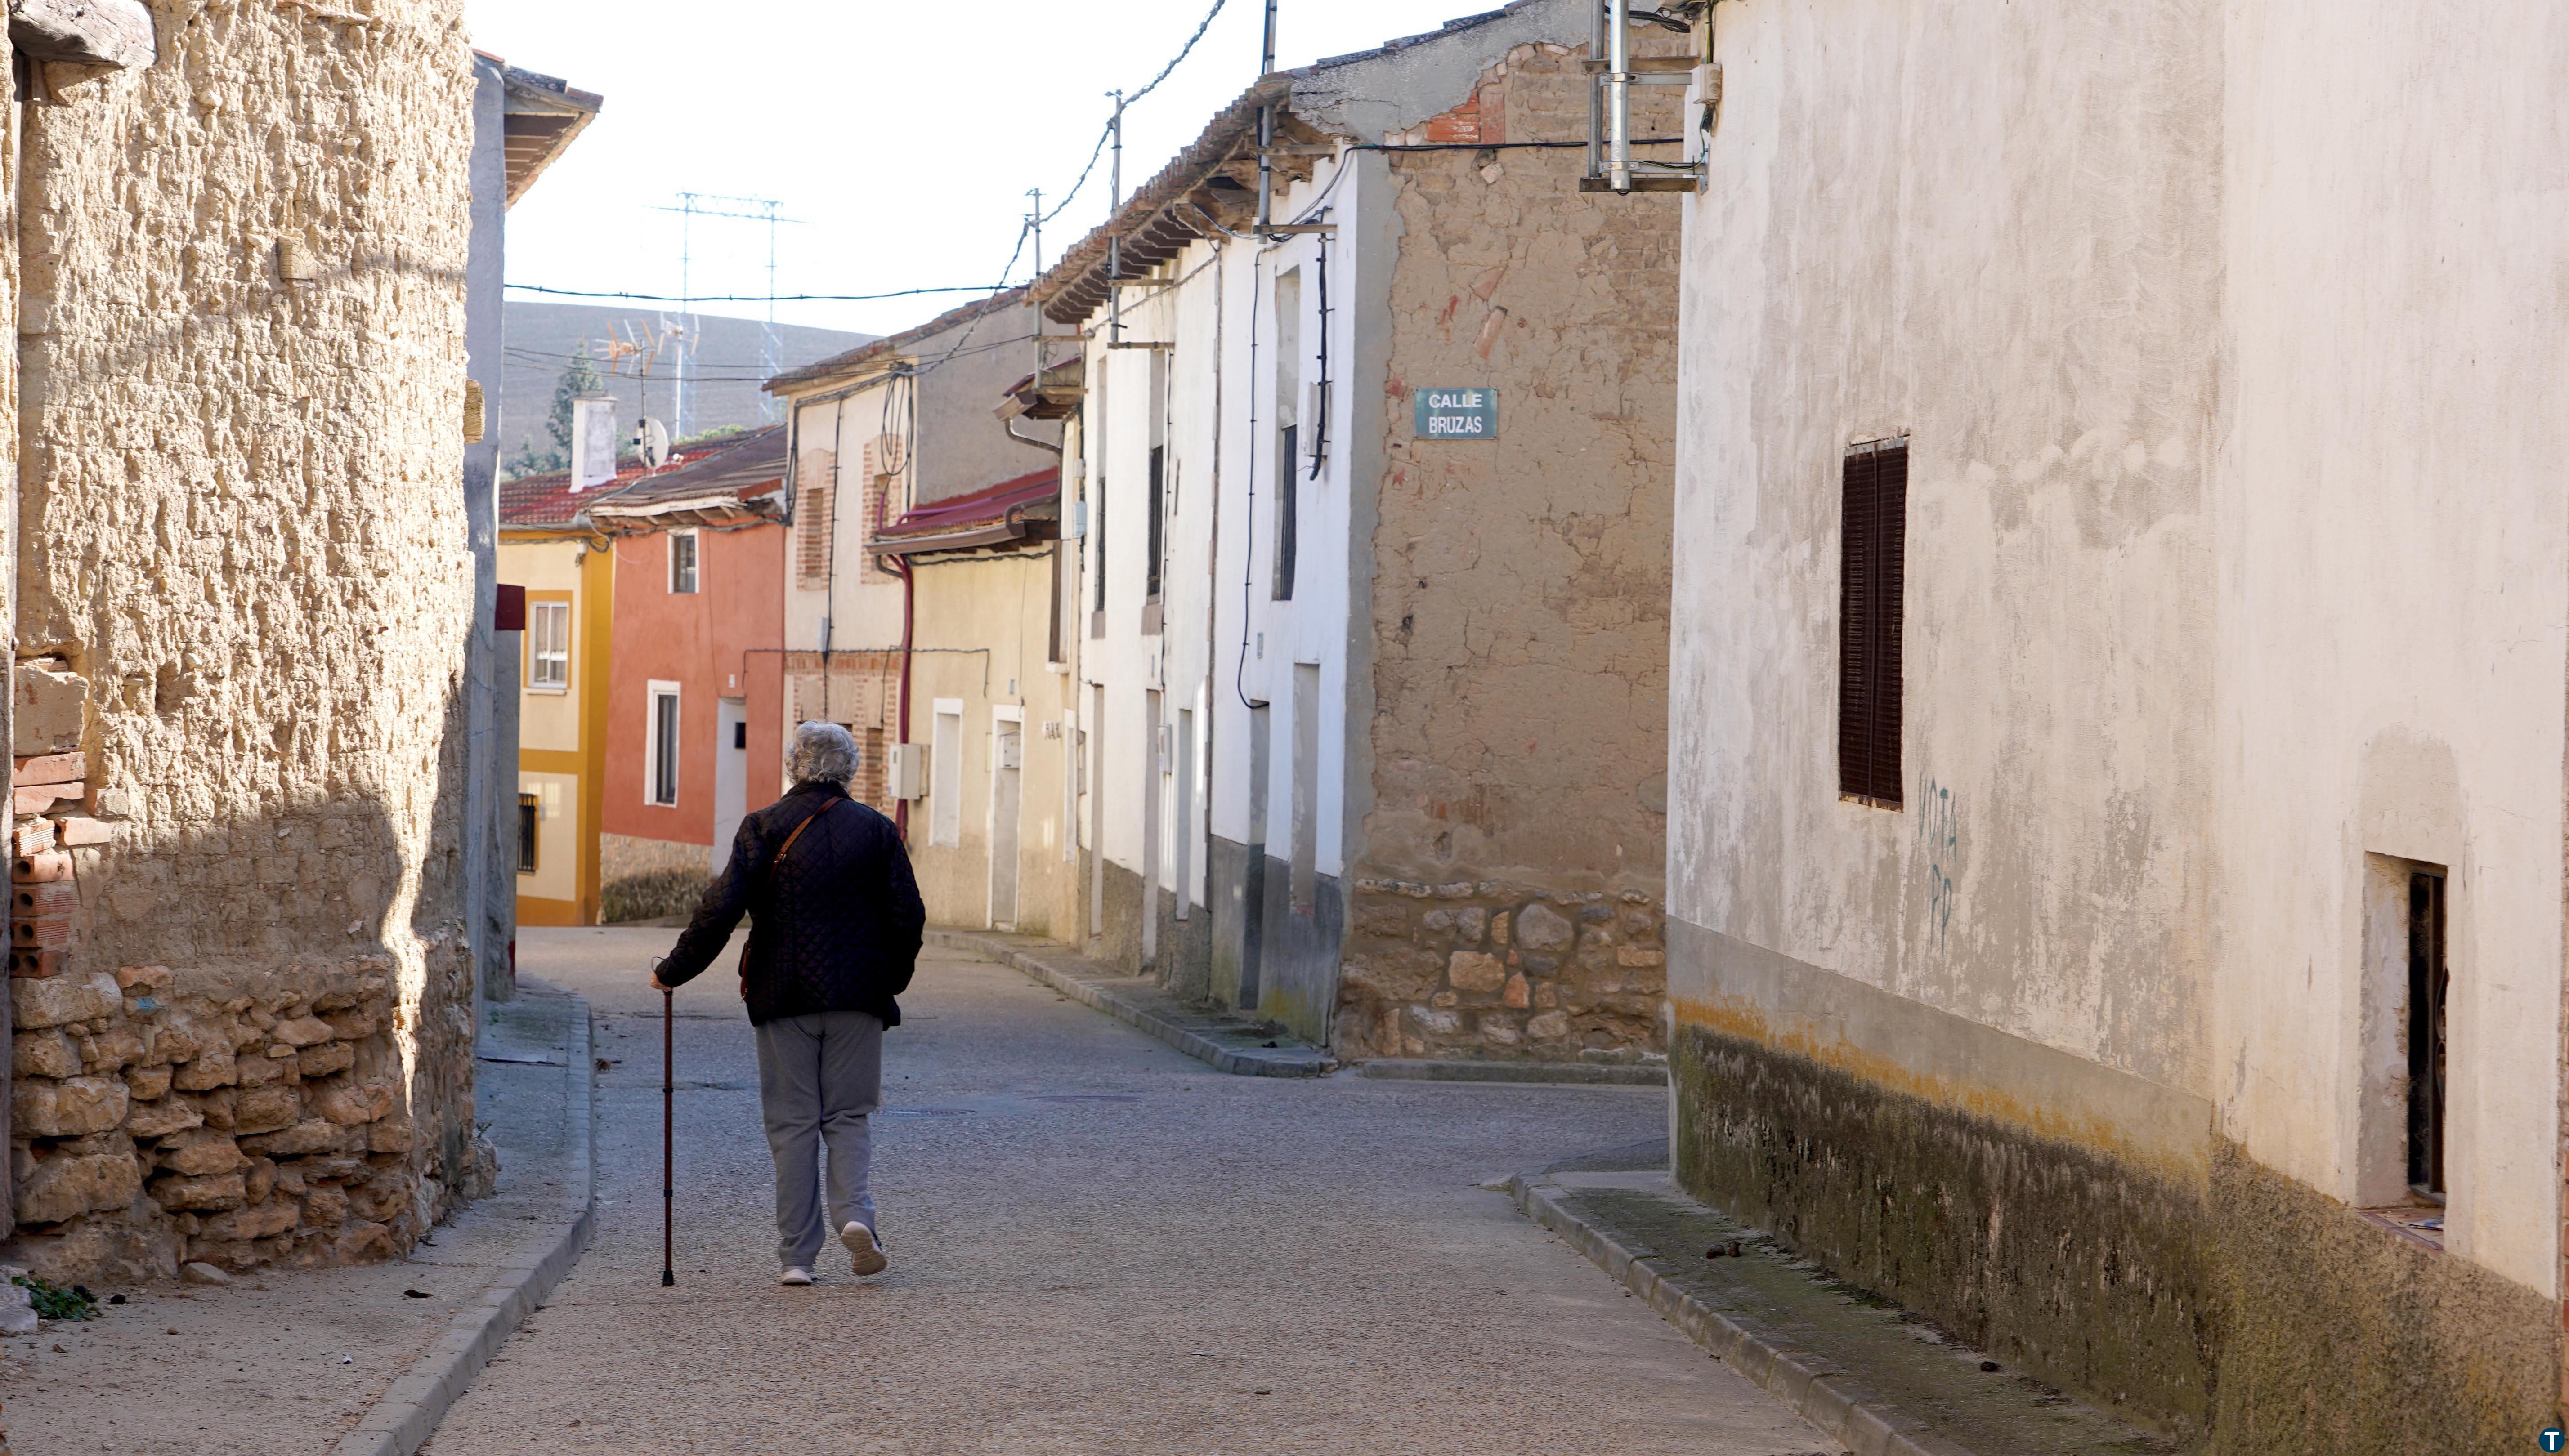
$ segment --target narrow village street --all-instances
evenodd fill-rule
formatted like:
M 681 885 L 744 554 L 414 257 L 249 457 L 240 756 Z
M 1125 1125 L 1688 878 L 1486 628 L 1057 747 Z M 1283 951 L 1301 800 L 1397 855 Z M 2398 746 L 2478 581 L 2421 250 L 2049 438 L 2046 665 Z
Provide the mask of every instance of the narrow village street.
M 876 1187 L 892 1269 L 861 1282 L 834 1257 L 811 1289 L 775 1285 L 769 1160 L 760 1129 L 753 1052 L 728 958 L 678 996 L 679 1283 L 659 1287 L 659 1001 L 642 979 L 673 930 L 614 927 L 522 931 L 524 973 L 587 995 L 599 1026 L 599 1232 L 587 1256 L 454 1406 L 427 1449 L 439 1456 L 528 1451 L 782 1452 L 1616 1452 L 1771 1456 L 1837 1450 L 1776 1400 L 1733 1374 L 1479 1183 L 1495 1177 L 1664 1136 L 1665 1094 L 1657 1090 L 1227 1077 L 1001 966 L 931 949 L 888 1045 L 886 1111 L 877 1120 Z

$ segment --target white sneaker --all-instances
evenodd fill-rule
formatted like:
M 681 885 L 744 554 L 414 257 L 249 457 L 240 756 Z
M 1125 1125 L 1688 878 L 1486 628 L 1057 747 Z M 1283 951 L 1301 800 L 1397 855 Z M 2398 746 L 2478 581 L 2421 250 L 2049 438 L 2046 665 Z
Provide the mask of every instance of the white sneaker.
M 783 1270 L 779 1277 L 779 1284 L 787 1286 L 807 1286 L 814 1282 L 813 1275 L 809 1270 L 801 1267 L 789 1267 Z
M 845 1226 L 840 1235 L 842 1244 L 851 1252 L 853 1272 L 858 1275 L 870 1275 L 882 1272 L 887 1266 L 888 1262 L 867 1225 L 852 1221 Z

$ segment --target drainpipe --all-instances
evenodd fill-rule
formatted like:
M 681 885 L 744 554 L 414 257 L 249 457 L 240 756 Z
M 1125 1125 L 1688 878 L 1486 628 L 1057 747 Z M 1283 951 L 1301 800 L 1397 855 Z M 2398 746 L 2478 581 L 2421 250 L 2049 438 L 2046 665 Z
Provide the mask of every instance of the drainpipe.
M 1061 445 L 1018 433 L 1018 418 L 1012 417 L 1004 423 L 1004 429 L 1009 438 L 1023 444 L 1046 451 L 1058 458 L 1063 457 L 1064 451 Z M 1037 376 L 1037 386 L 1040 390 L 1040 371 Z
M 903 581 L 903 623 L 898 714 L 900 741 L 906 744 L 912 741 L 909 736 L 915 608 L 915 563 L 904 557 L 898 573 Z M 897 836 L 907 844 L 908 799 L 895 799 Z

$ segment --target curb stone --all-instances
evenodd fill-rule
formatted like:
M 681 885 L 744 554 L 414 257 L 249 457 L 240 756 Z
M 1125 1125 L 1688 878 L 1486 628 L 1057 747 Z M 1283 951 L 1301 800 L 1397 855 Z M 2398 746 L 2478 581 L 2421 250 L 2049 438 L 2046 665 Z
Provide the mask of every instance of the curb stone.
M 1039 954 L 994 934 L 930 926 L 922 935 L 927 944 L 970 952 L 1010 966 L 1066 996 L 1112 1016 L 1217 1069 L 1235 1075 L 1282 1077 L 1316 1077 L 1330 1074 L 1338 1065 L 1327 1053 L 1297 1043 L 1275 1048 L 1230 1046 L 1192 1025 L 1183 1017 L 1148 1005 L 1101 977 L 1085 975 L 1057 962 L 1079 959 L 1065 947 L 1051 954 Z
M 1364 1078 L 1461 1082 L 1609 1085 L 1664 1087 L 1668 1082 L 1664 1064 L 1529 1062 L 1387 1058 L 1358 1062 L 1354 1072 Z
M 509 1273 L 484 1292 L 477 1304 L 457 1312 L 443 1335 L 384 1394 L 334 1450 L 334 1456 L 414 1456 L 493 1354 L 576 1263 L 594 1233 L 593 1124 L 594 1070 L 589 1007 L 584 998 L 573 994 L 565 1068 L 571 1152 L 566 1203 L 568 1217 L 542 1247 L 514 1257 L 503 1266 Z
M 1854 1456 L 1976 1456 L 1856 1381 L 1843 1367 L 1792 1345 L 1762 1323 L 1717 1312 L 1652 1270 L 1647 1262 L 1564 1206 L 1557 1187 L 1519 1174 L 1505 1188 L 1521 1212 L 1589 1258 L 1692 1340 L 1752 1382 L 1781 1398 L 1808 1422 L 1840 1442 Z

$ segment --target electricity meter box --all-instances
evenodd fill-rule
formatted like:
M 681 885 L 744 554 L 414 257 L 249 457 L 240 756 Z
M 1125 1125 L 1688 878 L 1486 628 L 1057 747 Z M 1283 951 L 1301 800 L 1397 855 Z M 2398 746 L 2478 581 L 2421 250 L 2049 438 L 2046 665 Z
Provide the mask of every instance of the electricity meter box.
M 887 767 L 889 789 L 893 799 L 916 802 L 923 798 L 926 773 L 927 745 L 916 743 L 899 743 L 889 746 Z

